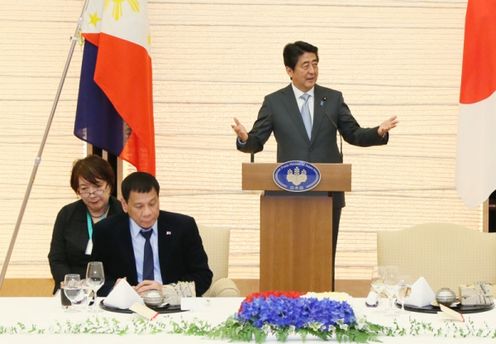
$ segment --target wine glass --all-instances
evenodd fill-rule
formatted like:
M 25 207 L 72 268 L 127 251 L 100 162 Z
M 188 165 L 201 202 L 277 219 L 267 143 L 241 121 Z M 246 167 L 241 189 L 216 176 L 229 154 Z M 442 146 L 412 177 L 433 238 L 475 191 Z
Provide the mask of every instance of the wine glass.
M 378 301 L 384 292 L 385 285 L 384 287 L 384 267 L 382 266 L 377 266 L 373 268 L 371 275 L 371 286 L 372 290 L 377 294 Z
M 388 312 L 394 313 L 395 308 L 394 303 L 397 296 L 398 296 L 399 284 L 398 274 L 399 270 L 398 266 L 384 266 L 384 291 L 388 299 Z
M 84 279 L 79 283 L 81 283 L 81 287 L 83 294 L 83 296 L 85 303 L 86 310 L 91 310 L 90 305 L 93 293 L 92 287 L 91 286 L 88 282 L 88 279 Z
M 80 274 L 66 274 L 64 277 L 64 286 L 63 291 L 65 295 L 72 305 L 74 305 L 81 302 L 84 297 L 84 293 L 82 289 L 80 278 Z
M 398 280 L 398 296 L 397 294 L 398 299 L 401 304 L 402 309 L 404 312 L 405 300 L 409 295 L 411 291 L 411 285 L 413 281 L 409 275 L 399 275 Z
M 94 298 L 94 303 L 93 310 L 97 310 L 96 300 L 97 296 L 97 292 L 104 283 L 105 279 L 104 271 L 103 267 L 103 263 L 98 261 L 93 261 L 88 263 L 87 267 L 86 276 L 86 284 L 92 289 Z

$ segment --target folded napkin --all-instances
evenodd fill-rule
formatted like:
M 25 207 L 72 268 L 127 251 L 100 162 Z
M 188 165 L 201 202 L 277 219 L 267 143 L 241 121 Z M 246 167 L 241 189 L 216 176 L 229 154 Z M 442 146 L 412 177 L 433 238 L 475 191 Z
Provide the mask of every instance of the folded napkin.
M 195 297 L 196 295 L 195 286 L 195 282 L 186 282 L 180 281 L 177 283 L 175 283 L 164 285 L 163 284 L 162 293 L 164 297 L 163 302 L 172 305 L 181 305 L 181 297 Z
M 121 309 L 129 309 L 133 304 L 138 303 L 143 304 L 143 301 L 139 294 L 135 291 L 125 279 L 121 279 L 114 287 L 107 297 L 104 299 L 103 303 L 107 306 L 113 307 Z
M 379 298 L 378 294 L 374 291 L 370 291 L 367 297 L 365 302 L 367 307 L 377 307 L 379 303 Z
M 489 305 L 493 303 L 493 297 L 490 283 L 480 282 L 472 285 L 462 285 L 459 287 L 460 291 L 461 303 L 463 305 Z
M 410 295 L 405 299 L 405 305 L 409 305 L 418 307 L 422 307 L 430 305 L 435 299 L 435 294 L 424 277 L 420 277 L 419 279 L 412 284 L 411 289 Z

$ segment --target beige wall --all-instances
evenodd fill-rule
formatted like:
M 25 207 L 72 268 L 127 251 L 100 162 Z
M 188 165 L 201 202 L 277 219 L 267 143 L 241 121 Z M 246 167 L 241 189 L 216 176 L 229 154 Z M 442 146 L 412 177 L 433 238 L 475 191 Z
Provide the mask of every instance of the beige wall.
M 282 47 L 289 41 L 306 40 L 320 47 L 320 84 L 342 90 L 353 113 L 363 126 L 374 126 L 390 115 L 398 115 L 402 123 L 392 134 L 388 146 L 361 149 L 344 144 L 345 162 L 353 164 L 353 192 L 349 194 L 343 214 L 337 260 L 337 278 L 367 278 L 371 266 L 375 264 L 375 231 L 393 230 L 424 222 L 443 221 L 461 224 L 474 229 L 481 229 L 481 209 L 466 209 L 454 190 L 455 142 L 466 1 L 334 0 L 323 1 L 269 0 L 217 0 L 175 1 L 156 0 L 149 2 L 153 46 L 154 90 L 157 155 L 157 175 L 163 188 L 161 200 L 163 208 L 193 215 L 200 224 L 234 229 L 231 257 L 230 276 L 238 278 L 258 278 L 258 194 L 240 192 L 240 165 L 250 157 L 236 151 L 230 126 L 233 115 L 251 127 L 264 95 L 286 85 L 288 81 L 282 62 Z M 5 255 L 70 44 L 69 39 L 82 6 L 83 0 L 0 1 L 0 154 L 3 158 L 0 169 L 0 261 Z M 75 52 L 8 272 L 8 277 L 50 276 L 46 258 L 54 219 L 61 206 L 75 199 L 67 183 L 72 161 L 83 156 L 86 147 L 72 135 L 82 50 L 79 46 Z M 275 147 L 272 139 L 256 161 L 275 161 Z

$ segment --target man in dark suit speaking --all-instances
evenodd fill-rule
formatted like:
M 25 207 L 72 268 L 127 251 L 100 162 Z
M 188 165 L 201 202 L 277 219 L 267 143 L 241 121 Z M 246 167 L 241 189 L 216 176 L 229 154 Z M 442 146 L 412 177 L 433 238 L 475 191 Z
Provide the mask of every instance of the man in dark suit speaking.
M 94 230 L 92 259 L 103 262 L 105 274 L 105 284 L 99 291 L 98 295 L 107 296 L 117 279 L 124 278 L 140 293 L 152 289 L 161 290 L 163 285 L 183 281 L 193 281 L 195 285 L 196 296 L 201 296 L 210 286 L 212 279 L 212 275 L 195 220 L 191 217 L 176 213 L 161 211 L 159 205 L 159 184 L 153 175 L 142 172 L 135 172 L 126 177 L 122 183 L 123 208 L 126 214 L 119 215 L 100 222 L 96 225 Z
M 389 137 L 388 132 L 398 124 L 396 116 L 390 117 L 378 126 L 373 128 L 362 128 L 352 115 L 344 100 L 341 92 L 317 85 L 319 59 L 318 54 L 318 48 L 306 42 L 298 41 L 286 45 L 283 52 L 284 63 L 288 74 L 291 80 L 291 84 L 273 93 L 266 96 L 253 127 L 249 133 L 236 117 L 232 126 L 237 136 L 237 150 L 248 153 L 255 153 L 263 150 L 263 146 L 273 131 L 277 144 L 277 162 L 283 162 L 293 160 L 301 160 L 314 163 L 342 163 L 342 153 L 338 148 L 336 139 L 337 131 L 348 143 L 359 146 L 370 146 L 387 144 Z M 345 205 L 343 192 L 337 192 L 333 195 L 333 250 L 335 254 L 341 209 Z

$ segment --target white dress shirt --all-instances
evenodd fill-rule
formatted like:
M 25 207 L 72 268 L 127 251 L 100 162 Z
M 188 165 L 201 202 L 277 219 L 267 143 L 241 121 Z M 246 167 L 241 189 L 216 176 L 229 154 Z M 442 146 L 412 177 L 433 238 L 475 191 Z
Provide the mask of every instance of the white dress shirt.
M 143 229 L 130 217 L 130 228 L 133 248 L 136 264 L 137 278 L 138 282 L 143 281 L 143 270 L 144 250 L 144 246 L 146 239 L 139 233 Z M 163 283 L 160 266 L 158 251 L 158 233 L 157 220 L 152 227 L 153 234 L 150 237 L 150 243 L 152 247 L 153 252 L 154 270 L 154 280 Z
M 291 85 L 293 89 L 300 113 L 305 102 L 302 98 L 299 98 L 305 93 L 310 95 L 310 99 L 309 97 L 308 102 L 310 112 L 311 122 L 313 126 L 314 120 L 314 101 L 315 97 L 314 96 L 314 87 L 312 87 L 309 91 L 305 92 L 300 91 L 293 83 Z

